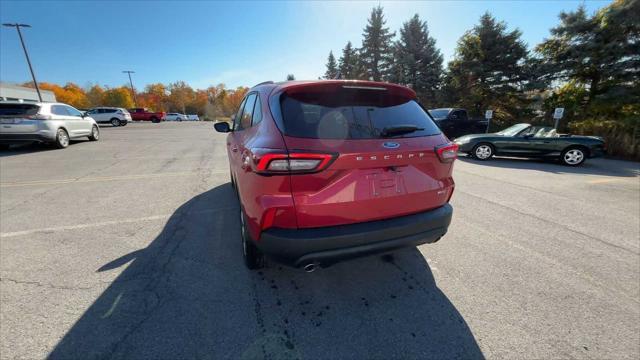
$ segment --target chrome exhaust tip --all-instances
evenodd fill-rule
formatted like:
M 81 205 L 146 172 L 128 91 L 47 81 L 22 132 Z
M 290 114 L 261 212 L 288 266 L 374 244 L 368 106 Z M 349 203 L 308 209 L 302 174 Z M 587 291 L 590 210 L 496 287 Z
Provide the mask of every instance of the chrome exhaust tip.
M 303 268 L 305 272 L 310 273 L 315 271 L 317 267 L 316 264 L 312 263 L 305 265 Z

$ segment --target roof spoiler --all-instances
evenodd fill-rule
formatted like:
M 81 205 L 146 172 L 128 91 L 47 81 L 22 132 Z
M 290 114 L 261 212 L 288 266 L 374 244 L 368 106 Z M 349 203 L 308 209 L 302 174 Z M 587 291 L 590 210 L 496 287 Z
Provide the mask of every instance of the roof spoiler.
M 304 82 L 291 85 L 285 86 L 283 90 L 287 94 L 291 95 L 302 92 L 307 92 L 311 91 L 316 93 L 333 92 L 339 89 L 361 90 L 378 92 L 385 92 L 389 95 L 396 97 L 410 99 L 416 99 L 416 95 L 415 91 L 407 87 L 395 84 L 379 82 L 351 80 L 323 80 L 325 81 Z
M 253 86 L 256 87 L 262 85 L 270 84 L 274 84 L 274 81 L 266 81 L 259 83 Z

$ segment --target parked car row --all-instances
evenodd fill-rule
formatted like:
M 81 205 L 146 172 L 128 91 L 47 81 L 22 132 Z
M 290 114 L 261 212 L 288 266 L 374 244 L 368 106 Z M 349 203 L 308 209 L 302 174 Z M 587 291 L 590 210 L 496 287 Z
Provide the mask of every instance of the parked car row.
M 97 107 L 84 112 L 93 118 L 100 124 L 109 123 L 115 126 L 125 126 L 129 122 L 133 120 L 140 121 L 149 121 L 153 122 L 168 121 L 198 121 L 200 120 L 198 115 L 189 115 L 178 113 L 153 112 L 146 108 L 135 108 L 128 110 L 123 108 L 111 107 Z
M 168 121 L 200 121 L 199 116 L 197 115 L 190 115 L 178 113 L 167 113 L 165 120 Z
M 123 108 L 109 107 L 99 107 L 88 110 L 84 113 L 93 118 L 98 124 L 109 123 L 115 126 L 125 126 L 128 122 L 132 120 L 131 114 L 127 110 Z

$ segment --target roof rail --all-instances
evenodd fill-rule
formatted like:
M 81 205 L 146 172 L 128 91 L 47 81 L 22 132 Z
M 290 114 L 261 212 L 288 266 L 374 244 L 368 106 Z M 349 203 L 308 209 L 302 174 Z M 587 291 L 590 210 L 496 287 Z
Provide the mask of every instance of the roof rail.
M 274 82 L 272 81 L 266 81 L 259 83 L 255 85 L 254 86 L 254 87 L 257 86 L 268 84 L 274 84 Z

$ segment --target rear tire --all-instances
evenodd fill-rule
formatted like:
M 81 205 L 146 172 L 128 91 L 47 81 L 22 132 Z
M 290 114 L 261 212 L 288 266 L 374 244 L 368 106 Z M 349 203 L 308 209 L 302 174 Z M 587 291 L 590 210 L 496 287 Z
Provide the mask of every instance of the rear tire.
M 63 149 L 69 146 L 69 136 L 66 130 L 62 129 L 58 129 L 56 136 L 55 143 L 54 142 L 55 147 L 59 149 Z
M 116 127 L 121 126 L 121 121 L 117 118 L 112 118 L 111 121 L 112 126 Z
M 493 147 L 491 144 L 485 143 L 480 143 L 475 146 L 472 150 L 471 154 L 474 158 L 483 161 L 488 160 L 493 156 L 495 152 Z
M 560 159 L 563 164 L 569 166 L 578 166 L 584 163 L 585 159 L 586 161 L 587 154 L 584 148 L 578 147 L 571 147 L 564 150 L 561 155 Z
M 98 141 L 100 136 L 98 127 L 95 124 L 93 127 L 92 125 L 91 135 L 88 137 L 90 141 Z
M 159 122 L 158 118 L 154 117 L 151 117 L 151 122 L 153 123 L 157 123 Z
M 254 242 L 251 238 L 246 224 L 246 217 L 241 208 L 240 212 L 241 222 L 241 235 L 243 251 L 243 258 L 245 265 L 248 269 L 253 270 L 264 268 L 266 261 L 264 256 L 260 250 L 255 246 Z

